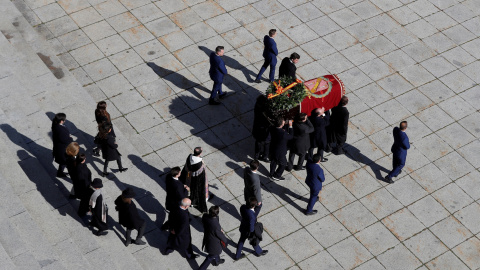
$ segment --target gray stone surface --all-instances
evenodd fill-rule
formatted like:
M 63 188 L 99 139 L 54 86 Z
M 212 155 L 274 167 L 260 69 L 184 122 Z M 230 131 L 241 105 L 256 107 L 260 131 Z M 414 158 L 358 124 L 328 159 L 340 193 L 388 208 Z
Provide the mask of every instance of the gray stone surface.
M 236 263 L 229 258 L 236 248 L 232 242 L 223 255 L 226 268 L 239 269 L 474 269 L 479 267 L 479 160 L 478 87 L 479 77 L 479 6 L 475 1 L 381 0 L 304 1 L 268 0 L 229 1 L 175 0 L 107 0 L 56 1 L 49 0 L 1 1 L 0 7 L 2 14 L 0 44 L 0 78 L 7 77 L 0 86 L 0 114 L 2 121 L 16 127 L 30 144 L 11 144 L 8 135 L 6 151 L 21 160 L 22 171 L 16 162 L 1 161 L 2 177 L 9 180 L 11 187 L 1 186 L 1 190 L 10 194 L 2 203 L 5 214 L 15 226 L 2 226 L 19 235 L 26 245 L 20 245 L 4 235 L 0 239 L 4 252 L 0 259 L 19 268 L 40 269 L 88 268 L 91 262 L 115 267 L 185 269 L 192 267 L 176 253 L 166 257 L 157 254 L 164 248 L 166 235 L 158 230 L 165 217 L 162 206 L 165 194 L 163 175 L 173 166 L 181 165 L 195 146 L 203 146 L 211 190 L 218 197 L 211 201 L 221 207 L 221 224 L 234 243 L 238 238 L 238 208 L 243 202 L 243 168 L 252 157 L 254 139 L 250 136 L 255 98 L 266 89 L 267 83 L 253 84 L 252 80 L 262 64 L 263 37 L 269 29 L 276 28 L 279 60 L 293 52 L 301 53 L 297 76 L 304 80 L 330 73 L 340 74 L 350 98 L 350 120 L 346 156 L 327 155 L 329 161 L 322 164 L 327 178 L 315 208 L 320 213 L 307 217 L 303 213 L 308 195 L 304 171 L 286 173 L 284 182 L 272 182 L 266 178 L 268 163 L 261 163 L 264 206 L 259 219 L 265 226 L 265 240 L 260 245 L 271 252 L 265 258 L 251 256 Z M 92 148 L 91 137 L 96 131 L 93 115 L 94 102 L 107 99 L 128 173 L 114 175 L 105 184 L 109 206 L 126 184 L 148 191 L 152 194 L 137 201 L 148 222 L 147 246 L 123 248 L 119 226 L 106 237 L 96 239 L 80 225 L 71 204 L 64 199 L 72 183 L 64 179 L 55 179 L 49 156 L 51 143 L 45 127 L 50 125 L 45 112 L 65 111 L 76 127 L 71 130 L 87 152 Z M 391 166 L 392 128 L 403 120 L 409 121 L 408 135 L 413 144 L 408 154 L 406 167 L 392 186 L 380 181 Z M 224 88 L 229 94 L 220 107 L 207 106 L 207 100 L 212 84 L 208 74 L 208 52 L 219 45 L 225 46 L 227 70 Z M 64 78 L 56 80 L 35 53 L 45 54 L 64 71 Z M 193 244 L 200 250 L 202 229 L 199 218 L 193 220 Z M 34 171 L 39 171 L 40 187 L 27 179 Z M 92 158 L 91 169 L 97 175 L 103 162 Z M 161 68 L 157 76 L 145 61 L 153 62 Z M 13 75 L 21 84 L 10 84 Z

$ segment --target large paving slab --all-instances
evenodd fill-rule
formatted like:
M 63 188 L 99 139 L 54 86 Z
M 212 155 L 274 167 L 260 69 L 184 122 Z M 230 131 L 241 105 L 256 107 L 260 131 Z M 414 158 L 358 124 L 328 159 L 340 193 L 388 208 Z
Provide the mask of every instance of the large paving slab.
M 172 166 L 183 165 L 185 157 L 197 146 L 203 147 L 211 189 L 217 196 L 212 202 L 221 206 L 221 223 L 232 241 L 224 255 L 227 267 L 240 269 L 480 269 L 479 215 L 480 121 L 478 101 L 480 97 L 480 3 L 475 0 L 342 0 L 338 1 L 268 0 L 87 0 L 13 0 L 26 18 L 51 44 L 60 58 L 95 101 L 106 100 L 116 128 L 122 132 L 141 157 L 125 154 L 140 171 L 148 166 L 163 174 Z M 297 76 L 304 80 L 330 73 L 338 74 L 345 84 L 349 101 L 350 116 L 347 156 L 328 155 L 329 161 L 323 164 L 327 179 L 316 207 L 320 214 L 307 217 L 302 214 L 308 195 L 304 172 L 286 173 L 286 182 L 271 182 L 265 176 L 269 164 L 261 163 L 264 205 L 259 220 L 264 224 L 266 236 L 262 246 L 271 252 L 264 258 L 249 257 L 235 263 L 231 258 L 238 238 L 239 215 L 238 208 L 243 202 L 243 167 L 251 160 L 254 148 L 251 132 L 254 99 L 267 88 L 267 83 L 255 84 L 253 80 L 263 62 L 261 40 L 271 27 L 278 30 L 279 61 L 293 52 L 300 53 Z M 408 135 L 413 143 L 408 155 L 406 167 L 393 185 L 387 185 L 381 180 L 391 168 L 392 128 L 405 119 L 409 121 Z M 229 94 L 223 105 L 214 107 L 206 104 L 212 84 L 208 74 L 208 53 L 219 45 L 225 46 L 225 61 L 229 72 L 224 87 Z M 172 269 L 195 268 L 204 258 L 189 264 L 178 256 L 163 258 L 158 250 L 165 247 L 164 237 L 152 231 L 148 238 L 151 248 L 129 250 L 145 269 L 158 268 L 157 261 Z M 14 242 L 7 233 L 1 239 L 3 248 L 15 264 L 28 266 L 32 261 L 25 247 Z M 163 181 L 154 179 L 145 184 L 160 205 L 164 201 Z M 202 229 L 197 219 L 193 236 L 195 246 L 200 249 Z M 0 110 L 12 107 L 7 96 L 0 91 Z M 64 239 L 55 248 L 69 248 L 69 241 Z M 8 86 L 3 66 L 0 86 Z M 36 113 L 36 107 L 25 105 L 24 112 Z M 102 259 L 92 253 L 88 258 L 93 261 Z M 12 208 L 4 211 L 15 214 L 18 210 Z M 28 115 L 35 122 L 35 114 Z

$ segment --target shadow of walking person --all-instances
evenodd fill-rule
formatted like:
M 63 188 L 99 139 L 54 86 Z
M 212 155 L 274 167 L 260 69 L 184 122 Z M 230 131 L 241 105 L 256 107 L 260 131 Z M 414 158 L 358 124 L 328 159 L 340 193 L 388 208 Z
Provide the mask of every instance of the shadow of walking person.
M 382 171 L 387 173 L 390 171 L 389 170 L 380 165 L 379 165 L 369 158 L 361 153 L 361 151 L 357 148 L 349 144 L 344 147 L 346 153 L 345 156 L 360 163 L 364 164 L 370 167 L 373 172 L 374 172 L 375 176 L 378 180 L 385 181 L 384 177 L 382 177 L 381 173 Z
M 169 81 L 170 82 L 177 87 L 181 89 L 188 89 L 193 87 L 197 87 L 197 88 L 206 92 L 210 92 L 210 90 L 205 87 L 197 82 L 195 82 L 187 78 L 179 73 L 159 66 L 153 62 L 147 62 L 147 66 L 148 66 L 159 76 L 165 80 Z

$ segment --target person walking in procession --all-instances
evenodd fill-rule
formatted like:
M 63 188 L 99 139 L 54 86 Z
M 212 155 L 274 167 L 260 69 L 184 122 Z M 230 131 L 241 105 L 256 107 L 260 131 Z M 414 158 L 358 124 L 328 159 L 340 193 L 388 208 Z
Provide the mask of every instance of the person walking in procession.
M 104 122 L 100 131 L 100 140 L 102 152 L 103 157 L 105 161 L 102 176 L 104 177 L 110 175 L 107 171 L 109 162 L 112 161 L 116 161 L 119 169 L 119 172 L 123 172 L 128 170 L 128 168 L 124 168 L 122 165 L 120 152 L 118 150 L 118 145 L 115 138 L 111 132 L 112 130 L 112 126 L 110 123 Z
M 59 177 L 66 177 L 64 170 L 66 167 L 66 148 L 73 140 L 68 129 L 64 126 L 66 119 L 66 115 L 63 113 L 57 113 L 52 121 L 52 125 L 51 128 L 52 132 L 53 148 L 52 152 L 55 162 L 59 165 L 56 176 Z
M 114 202 L 116 206 L 115 208 L 118 212 L 119 216 L 119 224 L 127 228 L 125 237 L 126 239 L 125 246 L 128 246 L 131 242 L 131 233 L 133 229 L 137 230 L 138 232 L 136 239 L 132 242 L 138 245 L 145 245 L 146 243 L 142 239 L 146 226 L 145 220 L 140 217 L 137 209 L 133 199 L 136 195 L 132 188 L 129 187 L 122 191 L 122 193 Z
M 285 77 L 289 77 L 294 80 L 296 79 L 296 65 L 300 59 L 300 55 L 294 52 L 289 56 L 291 57 L 285 57 L 282 61 L 280 65 L 279 72 L 279 78 Z
M 241 224 L 239 229 L 240 233 L 240 237 L 238 242 L 236 251 L 235 260 L 238 260 L 246 256 L 242 251 L 244 243 L 246 239 L 254 237 L 255 231 L 255 224 L 257 223 L 257 219 L 260 209 L 260 208 L 256 199 L 252 197 L 246 204 L 240 207 L 241 220 Z M 258 244 L 253 247 L 255 256 L 259 257 L 267 254 L 269 250 L 262 250 Z
M 327 147 L 327 133 L 326 129 L 330 123 L 330 111 L 325 112 L 324 108 L 315 108 L 312 112 L 309 118 L 311 122 L 314 127 L 314 132 L 310 134 L 310 141 L 309 158 L 312 159 L 313 157 L 315 148 L 317 148 L 316 153 L 321 155 L 321 162 L 325 162 L 329 160 L 324 157 L 324 151 Z
M 270 66 L 269 81 L 271 84 L 275 78 L 275 69 L 277 62 L 277 58 L 278 52 L 276 43 L 274 39 L 276 35 L 276 29 L 270 29 L 268 35 L 265 35 L 263 40 L 264 46 L 263 56 L 265 61 L 258 74 L 255 80 L 256 84 L 261 82 L 261 78 L 267 67 Z
M 312 124 L 305 113 L 301 113 L 297 115 L 296 119 L 293 124 L 293 138 L 290 142 L 291 147 L 290 147 L 288 164 L 287 171 L 291 171 L 293 168 L 298 171 L 299 170 L 304 170 L 303 164 L 307 153 L 310 147 L 310 134 L 315 130 Z M 296 155 L 298 155 L 298 159 L 296 167 L 294 164 L 294 160 Z
M 274 180 L 285 180 L 282 175 L 287 165 L 287 161 L 286 157 L 287 151 L 287 145 L 289 140 L 293 139 L 293 133 L 292 122 L 290 119 L 288 122 L 288 126 L 287 130 L 284 129 L 285 121 L 282 117 L 278 117 L 276 121 L 276 126 L 271 128 L 271 135 L 270 154 L 271 158 L 270 169 L 270 173 L 269 177 Z
M 202 245 L 202 249 L 208 254 L 204 261 L 197 270 L 206 270 L 211 263 L 215 266 L 225 263 L 225 259 L 220 259 L 220 255 L 225 247 L 228 240 L 224 234 L 219 222 L 219 206 L 212 206 L 209 210 L 208 215 L 207 213 L 202 216 L 202 221 L 204 229 L 204 236 Z
M 244 185 L 245 183 L 244 192 L 244 197 L 246 204 L 250 198 L 254 197 L 257 201 L 257 205 L 260 211 L 262 205 L 261 186 L 260 177 L 257 171 L 260 165 L 260 163 L 256 160 L 252 160 L 249 167 L 246 167 L 244 171 Z
M 166 184 L 166 192 L 165 207 L 168 212 L 175 210 L 178 207 L 179 203 L 183 198 L 187 198 L 189 191 L 189 187 L 181 182 L 179 179 L 181 174 L 181 170 L 180 167 L 173 167 L 167 175 L 165 180 Z M 161 227 L 162 230 L 168 230 L 168 219 Z
M 206 202 L 214 195 L 209 194 L 208 180 L 205 172 L 206 167 L 201 156 L 202 152 L 202 147 L 196 147 L 193 154 L 190 154 L 187 158 L 186 162 L 181 174 L 180 178 L 183 184 L 187 186 L 190 190 L 190 199 L 192 200 L 192 204 L 201 212 L 204 213 L 208 210 Z
M 318 211 L 313 209 L 314 205 L 318 200 L 318 195 L 322 188 L 322 184 L 325 180 L 325 178 L 323 170 L 320 166 L 321 156 L 320 154 L 315 154 L 312 159 L 308 160 L 306 165 L 307 175 L 305 182 L 310 189 L 310 195 L 307 207 L 305 211 L 305 215 L 315 215 Z
M 393 131 L 394 142 L 391 148 L 392 154 L 393 152 L 392 165 L 393 168 L 385 178 L 387 183 L 395 183 L 392 179 L 393 177 L 397 177 L 401 172 L 406 163 L 407 151 L 410 147 L 410 143 L 406 131 L 408 126 L 406 121 L 402 121 L 399 126 L 394 128 Z
M 217 95 L 221 100 L 228 94 L 222 91 L 223 77 L 228 73 L 223 60 L 221 57 L 224 55 L 224 46 L 217 46 L 214 53 L 213 51 L 210 55 L 210 64 L 209 75 L 213 82 L 213 87 L 209 101 L 209 105 L 218 105 L 221 103 L 216 100 Z
M 188 209 L 191 205 L 191 200 L 185 197 L 180 203 L 175 210 L 171 211 L 169 215 L 169 228 L 170 233 L 168 237 L 166 250 L 165 251 L 165 255 L 172 253 L 176 249 L 184 256 L 188 259 L 196 259 L 199 255 L 193 253 L 192 240 L 191 236 L 190 223 L 190 214 Z
M 102 189 L 103 185 L 102 180 L 98 178 L 95 178 L 92 183 L 91 187 L 94 191 L 90 198 L 89 203 L 90 208 L 92 213 L 92 218 L 90 222 L 91 226 L 96 228 L 99 230 L 95 233 L 98 237 L 108 232 L 104 232 L 108 229 L 107 223 L 108 209 L 106 204 L 103 199 Z
M 333 151 L 334 154 L 340 155 L 345 153 L 343 147 L 346 141 L 347 137 L 349 116 L 349 112 L 346 106 L 348 103 L 348 96 L 343 96 L 340 101 L 338 105 L 331 110 L 330 125 L 332 126 L 328 129 L 330 130 L 330 135 L 329 133 L 331 143 L 335 143 L 336 147 Z M 326 150 L 328 152 L 332 151 L 330 143 Z

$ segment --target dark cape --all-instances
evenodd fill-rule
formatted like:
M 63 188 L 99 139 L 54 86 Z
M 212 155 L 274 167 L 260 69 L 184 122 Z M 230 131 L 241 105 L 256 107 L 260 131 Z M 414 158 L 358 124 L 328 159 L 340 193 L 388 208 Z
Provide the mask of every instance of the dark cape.
M 145 220 L 140 217 L 137 209 L 135 204 L 132 200 L 131 203 L 127 203 L 123 201 L 121 196 L 119 196 L 114 202 L 116 206 L 115 208 L 118 212 L 119 216 L 119 224 L 120 224 L 130 230 L 134 229 L 138 231 L 142 226 L 144 224 Z
M 204 165 L 203 160 L 195 164 L 191 164 L 191 159 L 192 153 L 187 158 L 186 162 L 181 174 L 180 179 L 182 182 L 190 188 L 190 198 L 193 206 L 201 212 L 208 212 L 206 201 L 209 195 L 208 190 L 208 182 Z
M 339 105 L 331 109 L 332 114 L 330 118 L 330 137 L 331 142 L 340 143 L 345 143 L 347 138 L 348 125 L 349 117 L 349 112 L 347 108 L 343 106 Z

